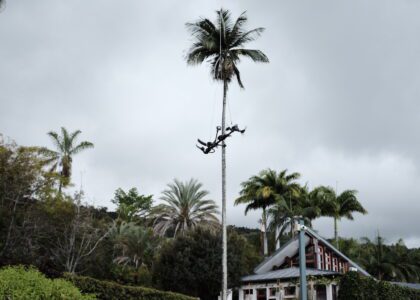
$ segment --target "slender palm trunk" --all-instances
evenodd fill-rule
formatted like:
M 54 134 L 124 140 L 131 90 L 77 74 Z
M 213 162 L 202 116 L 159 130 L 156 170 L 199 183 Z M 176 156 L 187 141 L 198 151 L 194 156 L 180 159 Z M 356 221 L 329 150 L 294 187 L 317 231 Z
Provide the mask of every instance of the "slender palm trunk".
M 223 276 L 222 285 L 222 300 L 227 300 L 227 241 L 226 218 L 226 152 L 225 143 L 226 142 L 222 141 L 222 254 L 222 278 Z M 225 133 L 225 118 L 226 98 L 228 83 L 225 79 L 223 84 L 223 97 L 222 120 L 222 135 L 226 134 Z
M 280 247 L 280 227 L 278 226 L 277 225 L 275 231 L 276 245 L 276 249 L 277 251 Z
M 267 256 L 268 254 L 268 249 L 267 232 L 267 221 L 266 210 L 263 206 L 262 227 L 263 225 L 263 250 L 264 256 Z
M 292 217 L 290 220 L 290 234 L 291 238 L 294 238 L 294 220 Z
M 336 245 L 337 249 L 338 247 L 338 221 L 337 217 L 334 217 L 334 237 Z

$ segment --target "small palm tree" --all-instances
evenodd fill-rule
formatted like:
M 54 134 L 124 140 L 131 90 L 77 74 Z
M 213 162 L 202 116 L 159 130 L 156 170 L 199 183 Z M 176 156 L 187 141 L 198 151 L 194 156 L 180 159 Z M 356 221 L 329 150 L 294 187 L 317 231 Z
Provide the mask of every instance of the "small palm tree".
M 277 203 L 285 204 L 287 196 L 298 192 L 299 186 L 295 181 L 300 177 L 300 173 L 295 173 L 287 174 L 287 170 L 284 170 L 278 173 L 272 169 L 268 169 L 260 172 L 258 176 L 253 176 L 246 181 L 242 183 L 242 189 L 240 192 L 240 196 L 235 201 L 235 205 L 243 204 L 247 204 L 245 211 L 245 215 L 250 210 L 262 209 L 262 228 L 267 229 L 267 208 Z M 264 256 L 268 254 L 267 234 L 264 229 Z
M 338 245 L 338 222 L 343 217 L 353 221 L 353 213 L 358 212 L 362 214 L 366 214 L 368 212 L 366 210 L 358 200 L 356 194 L 357 194 L 357 190 L 344 190 L 341 194 L 337 195 L 333 188 L 329 187 L 318 187 L 317 190 L 319 196 L 324 198 L 324 209 L 325 215 L 334 218 L 334 239 L 337 247 Z
M 126 266 L 130 266 L 137 269 L 148 262 L 153 255 L 153 251 L 156 245 L 156 241 L 151 230 L 142 227 L 134 223 L 130 222 L 129 223 L 123 222 L 119 225 L 117 221 L 110 230 L 110 237 L 114 240 L 116 249 L 118 253 L 114 260 L 115 263 Z
M 70 182 L 72 168 L 72 164 L 73 156 L 79 153 L 84 150 L 95 147 L 93 143 L 86 141 L 81 142 L 78 144 L 76 144 L 78 136 L 82 133 L 79 129 L 70 134 L 64 127 L 61 127 L 61 136 L 57 133 L 53 131 L 49 132 L 48 133 L 54 144 L 56 149 L 52 150 L 45 148 L 41 148 L 41 152 L 49 158 L 49 163 L 52 165 L 51 170 L 54 171 L 58 171 L 61 177 L 59 183 L 59 192 L 61 193 L 62 187 L 68 185 Z
M 161 200 L 165 202 L 153 208 L 151 214 L 154 219 L 153 225 L 155 232 L 162 236 L 170 229 L 172 229 L 174 238 L 178 234 L 184 235 L 186 232 L 199 226 L 214 228 L 219 227 L 219 221 L 216 215 L 218 214 L 217 205 L 213 200 L 205 199 L 210 192 L 202 189 L 202 184 L 193 179 L 185 183 L 175 179 L 173 184 L 168 184 L 168 189 L 164 190 Z

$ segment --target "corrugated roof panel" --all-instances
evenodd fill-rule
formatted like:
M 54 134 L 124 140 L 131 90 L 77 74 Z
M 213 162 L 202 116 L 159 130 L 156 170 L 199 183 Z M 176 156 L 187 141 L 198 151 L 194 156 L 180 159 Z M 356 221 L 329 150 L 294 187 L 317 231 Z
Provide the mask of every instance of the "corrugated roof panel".
M 299 277 L 299 268 L 295 267 L 291 268 L 281 269 L 261 274 L 257 274 L 245 276 L 240 279 L 244 282 L 261 281 L 265 281 L 281 279 L 290 278 L 295 278 Z M 333 275 L 337 275 L 340 273 L 333 271 L 329 271 L 313 269 L 306 269 L 307 276 L 318 276 Z

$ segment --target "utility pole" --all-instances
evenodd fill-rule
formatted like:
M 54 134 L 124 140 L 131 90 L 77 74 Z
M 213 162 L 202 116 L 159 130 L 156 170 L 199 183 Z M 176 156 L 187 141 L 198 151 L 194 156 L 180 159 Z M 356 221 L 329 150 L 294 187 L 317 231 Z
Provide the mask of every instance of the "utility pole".
M 299 294 L 300 296 L 300 300 L 307 300 L 307 288 L 306 271 L 306 267 L 305 236 L 305 231 L 306 227 L 305 227 L 303 218 L 302 216 L 299 220 L 299 228 L 298 226 L 299 232 L 299 260 L 300 282 L 300 289 Z

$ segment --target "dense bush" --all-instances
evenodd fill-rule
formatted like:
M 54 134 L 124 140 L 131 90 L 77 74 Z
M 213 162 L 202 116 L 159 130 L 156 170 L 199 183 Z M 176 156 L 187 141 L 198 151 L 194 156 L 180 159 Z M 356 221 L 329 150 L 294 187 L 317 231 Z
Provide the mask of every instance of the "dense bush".
M 411 289 L 398 286 L 388 282 L 381 281 L 377 281 L 371 277 L 364 277 L 356 272 L 349 272 L 340 280 L 339 300 L 357 299 L 358 300 L 393 300 L 397 299 L 402 300 L 415 300 L 420 299 L 420 290 Z
M 65 274 L 65 277 L 73 282 L 82 292 L 96 294 L 97 299 L 106 300 L 117 300 L 121 299 L 128 300 L 134 299 L 149 300 L 193 300 L 194 298 L 180 294 L 170 292 L 166 292 L 144 287 L 126 286 L 113 282 L 94 279 L 89 277 L 75 276 L 69 274 Z
M 162 247 L 154 267 L 153 274 L 155 282 L 159 287 L 165 290 L 170 290 L 197 297 L 203 300 L 210 300 L 217 299 L 221 287 L 222 269 L 221 265 L 222 249 L 220 233 L 216 234 L 212 232 L 201 228 L 198 228 L 184 236 L 179 236 Z M 229 287 L 234 287 L 239 285 L 241 276 L 250 273 L 259 260 L 256 250 L 244 238 L 231 230 L 228 234 L 228 283 Z
M 27 269 L 21 266 L 15 267 L 6 267 L 0 270 L 0 299 L 10 299 L 35 300 L 48 299 L 55 300 L 69 299 L 67 300 L 95 299 L 95 297 L 91 295 L 82 295 L 78 289 L 71 283 L 63 279 L 48 279 L 41 273 L 35 269 L 31 268 Z

